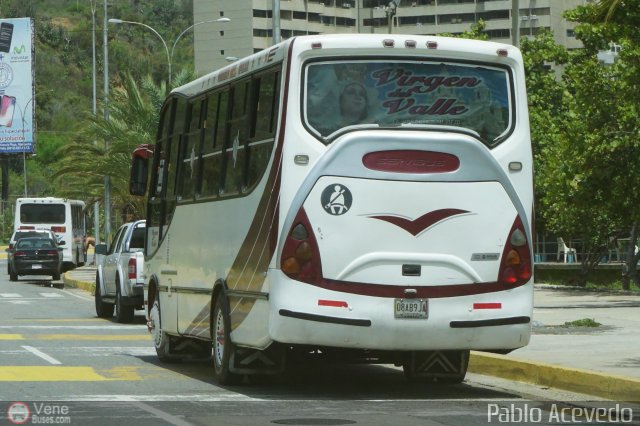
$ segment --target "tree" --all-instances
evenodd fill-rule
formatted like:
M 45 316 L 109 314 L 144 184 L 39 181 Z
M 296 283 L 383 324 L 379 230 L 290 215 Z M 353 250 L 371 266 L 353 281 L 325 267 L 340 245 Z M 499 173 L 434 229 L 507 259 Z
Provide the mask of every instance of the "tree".
M 156 85 L 150 76 L 145 77 L 139 85 L 131 74 L 125 74 L 122 80 L 123 85 L 112 92 L 109 108 L 109 120 L 105 121 L 101 116 L 86 116 L 87 127 L 73 143 L 60 148 L 56 177 L 59 182 L 71 180 L 72 184 L 60 185 L 60 195 L 74 198 L 79 197 L 86 200 L 88 206 L 96 202 L 104 203 L 104 176 L 110 176 L 112 204 L 116 207 L 131 213 L 137 218 L 145 217 L 145 200 L 129 195 L 128 185 L 131 154 L 136 146 L 147 143 L 153 143 L 158 123 L 159 111 L 166 94 L 166 83 Z M 181 71 L 174 80 L 175 84 L 180 85 L 194 77 L 186 71 Z M 104 141 L 108 141 L 107 149 Z
M 640 184 L 638 169 L 640 165 L 638 148 L 636 108 L 629 93 L 629 87 L 623 76 L 629 72 L 629 64 L 622 60 L 611 67 L 601 66 L 596 59 L 598 50 L 607 45 L 601 27 L 582 25 L 577 30 L 586 47 L 571 54 L 556 44 L 550 34 L 543 34 L 532 40 L 525 39 L 522 44 L 528 85 L 536 177 L 537 210 L 543 214 L 538 218 L 543 228 L 581 240 L 583 255 L 580 282 L 585 284 L 592 269 L 598 264 L 610 241 L 635 228 L 638 213 L 634 207 L 640 200 L 634 191 L 628 190 Z M 584 8 L 575 12 L 574 17 L 595 12 L 595 8 Z M 555 74 L 562 74 L 561 80 Z

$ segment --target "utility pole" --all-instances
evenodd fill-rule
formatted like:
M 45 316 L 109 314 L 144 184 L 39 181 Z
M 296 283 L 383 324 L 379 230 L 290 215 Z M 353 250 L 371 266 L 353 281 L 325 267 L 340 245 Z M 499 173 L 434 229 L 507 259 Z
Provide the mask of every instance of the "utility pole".
M 272 0 L 272 32 L 273 32 L 272 36 L 273 44 L 275 45 L 281 41 L 280 32 L 281 32 L 280 25 L 280 0 Z
M 97 115 L 97 87 L 96 80 L 97 82 L 96 69 L 96 0 L 91 0 L 92 22 L 92 65 L 93 63 L 92 72 L 92 110 L 94 117 Z M 100 244 L 100 220 L 99 206 L 96 201 L 94 204 L 94 232 L 95 244 Z M 96 146 L 98 141 L 93 141 Z
M 512 43 L 515 47 L 519 47 L 520 29 L 519 4 L 519 0 L 512 0 L 512 12 L 511 10 L 512 26 L 511 32 L 512 34 Z
M 387 16 L 388 22 L 388 33 L 391 34 L 393 33 L 393 19 L 396 14 L 397 10 L 397 5 L 396 1 L 392 0 L 391 0 L 385 10 Z
M 108 32 L 107 0 L 104 0 L 104 12 L 103 35 L 104 61 L 104 120 L 109 122 L 108 100 L 109 86 L 108 63 Z M 104 218 L 105 222 L 104 226 L 105 236 L 105 242 L 108 242 L 111 229 L 110 223 L 111 219 L 110 179 L 108 174 L 104 176 L 104 207 L 105 211 Z M 105 151 L 108 152 L 109 145 L 109 141 L 105 139 Z

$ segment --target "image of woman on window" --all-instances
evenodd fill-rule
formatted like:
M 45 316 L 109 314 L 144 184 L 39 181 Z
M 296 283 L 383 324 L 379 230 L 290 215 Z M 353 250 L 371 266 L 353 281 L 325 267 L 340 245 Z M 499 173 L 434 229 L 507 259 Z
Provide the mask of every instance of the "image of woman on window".
M 340 96 L 339 102 L 342 121 L 342 126 L 346 126 L 360 123 L 368 116 L 368 99 L 366 89 L 359 83 L 354 82 L 345 86 Z

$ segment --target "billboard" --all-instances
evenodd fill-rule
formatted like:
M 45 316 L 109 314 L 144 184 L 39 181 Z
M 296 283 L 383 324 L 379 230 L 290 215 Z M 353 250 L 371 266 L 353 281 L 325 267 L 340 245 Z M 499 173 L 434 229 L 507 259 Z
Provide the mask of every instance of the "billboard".
M 14 18 L 12 19 L 0 19 L 0 154 L 23 153 L 33 153 L 35 145 L 35 117 L 34 60 L 34 36 L 33 23 L 30 18 Z

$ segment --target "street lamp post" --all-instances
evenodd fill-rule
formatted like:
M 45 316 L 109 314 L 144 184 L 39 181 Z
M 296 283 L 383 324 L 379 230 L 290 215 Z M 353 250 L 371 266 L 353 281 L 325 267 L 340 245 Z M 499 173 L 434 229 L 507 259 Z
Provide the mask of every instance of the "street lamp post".
M 171 86 L 172 70 L 172 61 L 175 48 L 178 42 L 186 32 L 201 24 L 219 22 L 229 22 L 230 18 L 224 17 L 219 19 L 198 22 L 188 27 L 179 34 L 173 42 L 171 50 L 170 51 L 165 40 L 155 29 L 148 25 L 140 22 L 123 20 L 114 18 L 109 19 L 108 23 L 117 24 L 129 24 L 142 26 L 153 32 L 161 41 L 164 47 L 167 58 L 168 66 L 168 82 Z

